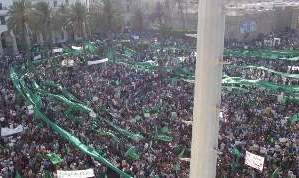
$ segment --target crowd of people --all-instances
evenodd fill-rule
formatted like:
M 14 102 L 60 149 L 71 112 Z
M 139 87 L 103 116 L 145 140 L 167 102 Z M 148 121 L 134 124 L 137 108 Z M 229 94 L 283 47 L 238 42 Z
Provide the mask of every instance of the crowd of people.
M 147 36 L 140 39 L 129 42 L 130 48 L 135 50 L 136 54 L 129 58 L 120 55 L 106 63 L 95 65 L 85 65 L 92 57 L 83 53 L 78 56 L 62 56 L 49 60 L 30 68 L 26 76 L 31 81 L 35 81 L 41 86 L 47 81 L 52 81 L 64 87 L 82 103 L 91 108 L 98 117 L 94 117 L 87 113 L 76 111 L 67 112 L 69 108 L 65 103 L 59 102 L 47 96 L 42 96 L 42 110 L 50 120 L 78 138 L 83 143 L 97 150 L 108 160 L 119 169 L 135 177 L 188 177 L 190 164 L 189 160 L 183 158 L 190 158 L 191 138 L 194 84 L 184 79 L 184 73 L 177 75 L 176 69 L 182 68 L 194 74 L 195 64 L 194 40 L 179 38 L 161 39 Z M 298 158 L 299 152 L 298 122 L 290 123 L 288 118 L 299 112 L 299 103 L 287 102 L 281 102 L 277 100 L 278 93 L 254 86 L 249 86 L 246 91 L 226 88 L 222 92 L 217 170 L 217 177 L 270 177 L 276 169 L 278 177 L 299 176 Z M 77 148 L 52 130 L 30 111 L 28 104 L 15 89 L 9 77 L 9 68 L 15 58 L 3 57 L 1 71 L 0 124 L 1 128 L 15 128 L 19 125 L 24 126 L 24 132 L 0 138 L 0 176 L 6 178 L 15 177 L 17 173 L 23 177 L 32 177 L 55 176 L 57 170 L 81 170 L 90 168 L 94 169 L 96 177 L 119 177 L 116 173 L 98 160 L 83 153 Z M 280 72 L 287 72 L 288 66 L 297 65 L 296 61 L 225 57 L 230 64 L 224 66 L 224 73 L 229 76 L 264 80 L 283 85 L 298 85 L 298 79 L 290 78 L 284 79 L 277 75 L 267 73 L 263 71 L 231 67 L 231 65 L 241 66 L 246 65 L 264 66 Z M 244 164 L 245 151 L 249 151 L 265 158 L 263 171 L 259 171 Z M 148 61 L 155 61 L 158 66 L 145 70 L 134 66 L 134 62 L 144 64 Z M 55 164 L 47 157 L 47 153 L 54 153 L 62 159 L 61 163 Z M 130 148 L 134 148 L 139 156 L 136 160 L 126 154 Z M 65 66 L 59 65 L 65 60 L 73 60 L 73 66 Z M 159 133 L 172 139 L 166 140 L 158 138 Z M 140 135 L 140 139 L 134 139 L 127 134 Z M 47 87 L 46 92 L 58 92 Z M 140 47 L 140 41 L 147 44 Z M 102 133 L 113 133 L 108 136 Z M 122 54 L 124 48 L 119 48 Z M 120 43 L 120 39 L 113 43 Z M 162 70 L 166 68 L 175 70 Z

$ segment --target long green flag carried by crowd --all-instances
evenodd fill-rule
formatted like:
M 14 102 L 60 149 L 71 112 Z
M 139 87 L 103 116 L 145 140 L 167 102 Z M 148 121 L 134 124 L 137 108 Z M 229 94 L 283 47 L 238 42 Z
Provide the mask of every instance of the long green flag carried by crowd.
M 113 165 L 105 158 L 94 149 L 82 143 L 79 139 L 68 132 L 47 118 L 47 116 L 40 111 L 41 103 L 41 99 L 38 93 L 29 89 L 28 85 L 25 81 L 23 77 L 18 75 L 15 70 L 16 69 L 12 68 L 10 73 L 10 77 L 15 87 L 20 94 L 25 98 L 27 102 L 33 105 L 34 113 L 35 117 L 40 119 L 44 122 L 55 132 L 70 143 L 80 150 L 84 153 L 92 157 L 113 170 L 114 171 L 126 178 L 132 177 L 119 169 Z M 56 162 L 58 160 L 57 156 L 49 155 L 51 157 L 48 157 Z M 82 105 L 78 105 L 79 108 Z
M 264 49 L 262 50 L 254 50 L 236 49 L 227 49 L 225 50 L 224 51 L 224 56 L 233 57 L 252 58 L 259 58 L 273 60 L 282 59 L 280 60 L 298 61 L 299 59 L 299 51 L 297 50 L 276 50 L 278 51 Z

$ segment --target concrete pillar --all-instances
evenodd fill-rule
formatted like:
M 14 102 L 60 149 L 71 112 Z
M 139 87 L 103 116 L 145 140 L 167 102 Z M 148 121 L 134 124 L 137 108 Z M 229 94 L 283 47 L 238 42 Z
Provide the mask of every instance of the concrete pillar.
M 193 114 L 191 155 L 190 178 L 216 178 L 216 169 L 217 155 L 218 141 L 219 121 L 218 116 L 220 105 L 221 89 L 222 67 L 222 63 L 224 40 L 224 32 L 225 28 L 224 17 L 224 4 L 223 0 L 200 0 L 199 7 L 198 27 L 197 38 L 197 57 L 195 77 L 195 83 L 194 106 Z

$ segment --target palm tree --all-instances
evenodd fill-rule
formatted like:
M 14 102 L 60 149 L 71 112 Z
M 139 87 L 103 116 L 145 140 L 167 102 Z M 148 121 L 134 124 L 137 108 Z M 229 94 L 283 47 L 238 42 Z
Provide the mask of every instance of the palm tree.
M 86 6 L 77 1 L 76 3 L 71 6 L 69 15 L 69 19 L 74 30 L 75 41 L 77 39 L 79 38 L 77 37 L 82 37 L 82 35 L 85 39 L 87 38 L 86 25 L 88 14 Z
M 22 37 L 22 39 L 25 39 L 26 45 L 26 49 L 29 50 L 31 46 L 31 42 L 29 34 L 29 25 L 32 15 L 32 8 L 31 10 L 32 5 L 30 0 L 17 0 L 13 2 L 13 3 L 9 8 L 8 14 L 9 16 L 8 23 L 8 27 L 10 30 L 11 31 L 13 30 L 14 31 Z
M 51 27 L 53 33 L 57 32 L 61 32 L 61 30 L 64 34 L 64 40 L 68 41 L 68 35 L 67 31 L 71 31 L 71 22 L 69 16 L 70 16 L 69 9 L 65 6 L 63 6 L 58 9 L 59 10 L 53 11 L 53 16 L 52 20 Z M 52 34 L 52 41 L 55 42 L 54 37 Z
M 33 10 L 34 16 L 32 16 L 32 21 L 30 25 L 31 29 L 37 34 L 40 44 L 43 45 L 45 38 L 48 42 L 50 38 L 49 31 L 51 31 L 52 15 L 52 9 L 47 2 L 40 1 L 42 2 L 38 2 L 33 6 L 34 8 L 34 12 Z
M 177 6 L 178 4 L 178 9 L 182 24 L 183 30 L 185 30 L 186 24 L 185 18 L 184 7 L 185 9 L 184 4 L 185 2 L 182 0 L 176 0 Z

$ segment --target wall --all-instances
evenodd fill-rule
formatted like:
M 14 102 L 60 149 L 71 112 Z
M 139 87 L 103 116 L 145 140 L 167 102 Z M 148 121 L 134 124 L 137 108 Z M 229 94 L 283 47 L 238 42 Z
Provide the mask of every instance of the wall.
M 296 16 L 298 20 L 299 11 L 292 8 L 278 8 L 274 11 L 270 11 L 258 12 L 250 14 L 241 14 L 234 16 L 226 16 L 226 24 L 225 39 L 234 39 L 247 41 L 250 40 L 255 39 L 261 34 L 267 34 L 272 32 L 276 32 L 283 31 L 288 28 L 292 28 L 297 25 Z M 256 22 L 256 29 L 252 31 L 242 33 L 240 29 L 241 25 L 251 22 Z M 296 25 L 294 25 L 295 21 Z

